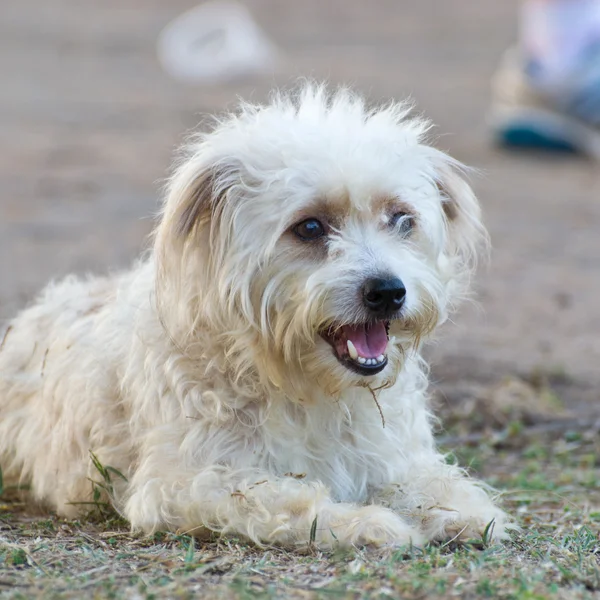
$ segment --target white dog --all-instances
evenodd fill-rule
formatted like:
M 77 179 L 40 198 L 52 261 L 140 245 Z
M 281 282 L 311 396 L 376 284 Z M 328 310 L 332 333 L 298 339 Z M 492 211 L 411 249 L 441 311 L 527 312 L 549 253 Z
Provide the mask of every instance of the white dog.
M 341 545 L 394 545 L 479 536 L 485 529 L 498 539 L 506 535 L 508 520 L 483 489 L 436 451 L 427 403 L 427 368 L 419 354 L 422 343 L 447 316 L 455 300 L 464 295 L 477 245 L 486 238 L 477 203 L 454 160 L 423 142 L 429 124 L 408 117 L 409 107 L 400 103 L 370 110 L 359 97 L 343 89 L 330 95 L 322 86 L 306 85 L 296 95 L 276 95 L 268 106 L 244 106 L 193 141 L 173 173 L 150 255 L 131 270 L 108 278 L 68 279 L 48 287 L 36 303 L 16 317 L 0 339 L 0 462 L 6 475 L 30 480 L 35 496 L 70 517 L 91 497 L 94 470 L 90 454 L 125 474 L 126 482 L 117 476 L 112 501 L 136 530 L 214 531 L 245 536 L 258 543 Z

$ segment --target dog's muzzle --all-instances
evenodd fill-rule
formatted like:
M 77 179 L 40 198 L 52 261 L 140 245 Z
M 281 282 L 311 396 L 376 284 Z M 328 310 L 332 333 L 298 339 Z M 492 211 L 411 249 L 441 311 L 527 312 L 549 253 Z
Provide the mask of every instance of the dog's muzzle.
M 348 324 L 332 323 L 321 335 L 332 347 L 335 356 L 345 367 L 360 375 L 369 376 L 379 374 L 386 366 L 388 361 L 387 354 L 388 337 L 390 321 L 398 317 L 405 301 L 406 289 L 402 281 L 395 277 L 380 277 L 367 280 L 361 288 L 363 309 L 367 317 L 364 322 Z

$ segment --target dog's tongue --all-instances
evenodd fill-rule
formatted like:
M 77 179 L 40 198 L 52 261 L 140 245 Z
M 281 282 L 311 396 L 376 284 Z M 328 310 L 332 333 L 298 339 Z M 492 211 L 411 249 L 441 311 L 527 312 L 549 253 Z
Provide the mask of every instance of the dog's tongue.
M 350 340 L 354 345 L 359 355 L 365 358 L 376 358 L 385 353 L 387 347 L 388 339 L 384 322 L 376 322 L 378 323 L 367 325 L 346 325 L 341 328 L 341 338 L 345 340 Z

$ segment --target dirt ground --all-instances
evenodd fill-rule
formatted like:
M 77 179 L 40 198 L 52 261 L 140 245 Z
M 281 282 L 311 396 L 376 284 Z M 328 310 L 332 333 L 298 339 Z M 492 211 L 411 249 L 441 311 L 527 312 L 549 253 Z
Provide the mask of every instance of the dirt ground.
M 572 157 L 507 153 L 491 145 L 485 121 L 490 96 L 488 83 L 501 54 L 516 38 L 516 0 L 492 1 L 324 0 L 248 0 L 247 6 L 282 53 L 275 73 L 217 86 L 184 85 L 169 78 L 158 65 L 155 48 L 158 33 L 174 16 L 196 4 L 191 0 L 24 0 L 3 3 L 0 13 L 0 317 L 6 320 L 48 280 L 71 272 L 104 271 L 129 265 L 143 245 L 175 144 L 208 113 L 231 107 L 238 96 L 261 100 L 273 85 L 285 85 L 304 75 L 357 85 L 374 100 L 411 96 L 438 126 L 439 146 L 480 171 L 473 184 L 482 202 L 493 243 L 492 263 L 477 278 L 479 306 L 466 306 L 431 351 L 435 391 L 448 420 L 446 443 L 464 455 L 469 443 L 480 444 L 466 453 L 474 468 L 502 487 L 536 489 L 521 471 L 564 464 L 565 471 L 548 477 L 554 488 L 507 506 L 525 512 L 537 523 L 554 522 L 552 533 L 540 524 L 538 542 L 518 541 L 505 557 L 509 566 L 499 575 L 497 556 L 490 550 L 467 549 L 455 556 L 446 547 L 411 563 L 404 557 L 373 559 L 358 555 L 337 564 L 332 557 L 307 557 L 308 567 L 326 573 L 318 581 L 332 593 L 355 586 L 357 598 L 373 592 L 364 582 L 389 571 L 417 570 L 413 597 L 460 592 L 499 597 L 493 577 L 519 577 L 512 559 L 534 565 L 554 564 L 551 551 L 537 557 L 532 548 L 546 536 L 575 560 L 555 568 L 588 573 L 556 580 L 542 569 L 540 579 L 509 588 L 506 597 L 549 597 L 549 593 L 595 594 L 598 588 L 597 543 L 598 475 L 595 421 L 600 417 L 600 235 L 600 166 Z M 92 589 L 100 596 L 118 593 L 92 583 L 109 575 L 102 562 L 139 549 L 117 547 L 125 529 L 103 539 L 110 526 L 91 531 L 70 522 L 34 520 L 13 497 L 0 514 L 0 594 L 29 597 L 60 575 L 60 567 L 34 558 L 36 543 L 50 558 L 59 543 L 72 543 L 80 558 L 107 551 L 100 562 L 65 563 L 65 572 L 74 573 L 73 598 Z M 206 581 L 233 597 L 286 597 L 273 580 L 305 581 L 293 588 L 303 598 L 316 593 L 313 578 L 286 570 L 287 555 L 268 556 L 251 550 L 200 549 L 173 537 L 149 552 L 147 560 L 182 561 L 185 580 Z M 195 591 L 165 567 L 165 589 L 135 583 L 126 597 L 172 597 Z M 452 587 L 436 588 L 422 574 L 454 560 Z M 473 582 L 466 574 L 472 564 L 485 562 L 481 552 L 492 552 L 493 571 Z M 563 509 L 577 503 L 578 517 L 571 522 L 551 520 L 549 512 Z M 399 588 L 383 583 L 376 593 L 398 598 Z M 499 450 L 519 466 L 511 471 L 497 461 Z M 592 537 L 559 544 L 583 528 Z M 544 405 L 553 398 L 568 415 Z M 509 409 L 498 413 L 497 404 L 504 405 L 508 385 Z M 574 481 L 561 483 L 560 478 L 571 472 Z M 52 587 L 59 598 L 67 588 Z M 569 498 L 561 506 L 554 494 Z

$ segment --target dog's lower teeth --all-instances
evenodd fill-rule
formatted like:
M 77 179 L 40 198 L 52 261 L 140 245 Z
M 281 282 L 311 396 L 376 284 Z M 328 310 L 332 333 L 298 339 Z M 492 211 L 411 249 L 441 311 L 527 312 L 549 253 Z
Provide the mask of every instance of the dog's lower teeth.
M 348 342 L 349 354 L 351 359 L 355 362 L 361 365 L 368 366 L 374 366 L 382 364 L 386 358 L 383 354 L 376 357 L 367 358 L 360 356 L 357 353 L 355 358 L 353 355 L 353 352 L 349 351 L 352 346 L 352 351 L 356 351 L 354 345 L 350 346 L 351 342 Z

